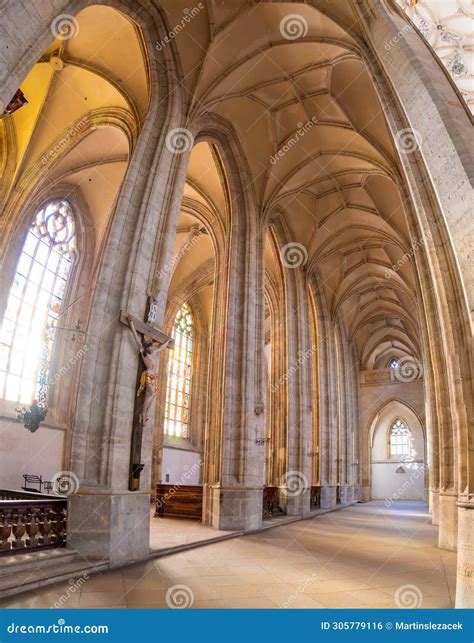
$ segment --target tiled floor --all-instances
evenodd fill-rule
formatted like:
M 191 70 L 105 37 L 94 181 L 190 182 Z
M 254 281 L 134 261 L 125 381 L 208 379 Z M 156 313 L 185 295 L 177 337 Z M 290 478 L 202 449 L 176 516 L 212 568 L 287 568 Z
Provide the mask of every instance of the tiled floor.
M 436 528 L 432 526 L 424 503 L 395 503 L 388 509 L 381 503 L 357 505 L 308 520 L 280 526 L 254 535 L 232 539 L 160 559 L 91 577 L 79 586 L 77 581 L 39 590 L 35 594 L 21 595 L 0 601 L 0 607 L 50 607 L 58 604 L 63 607 L 137 607 L 153 608 L 179 605 L 197 608 L 223 607 L 240 608 L 275 608 L 400 607 L 448 608 L 453 606 L 455 578 L 455 554 L 436 548 Z
M 153 517 L 153 511 L 150 520 L 150 547 L 153 551 L 170 548 L 179 545 L 193 543 L 228 535 L 235 532 L 222 531 L 216 530 L 211 527 L 204 525 L 200 522 L 192 519 L 172 518 L 161 518 Z

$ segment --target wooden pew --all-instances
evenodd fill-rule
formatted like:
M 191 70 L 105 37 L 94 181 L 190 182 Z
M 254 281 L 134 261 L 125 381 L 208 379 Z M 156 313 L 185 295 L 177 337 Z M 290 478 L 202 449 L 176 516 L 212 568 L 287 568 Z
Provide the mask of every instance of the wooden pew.
M 187 518 L 202 519 L 203 495 L 203 487 L 196 485 L 180 485 L 158 484 L 156 490 L 156 507 L 155 516 L 160 517 L 180 517 Z

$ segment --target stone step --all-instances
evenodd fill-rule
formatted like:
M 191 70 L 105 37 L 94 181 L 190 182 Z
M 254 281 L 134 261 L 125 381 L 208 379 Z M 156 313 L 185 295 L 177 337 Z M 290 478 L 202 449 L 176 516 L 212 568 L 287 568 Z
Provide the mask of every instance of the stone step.
M 21 554 L 17 554 L 9 556 L 2 556 L 0 559 L 0 578 L 10 574 L 16 574 L 25 571 L 29 571 L 45 564 L 65 563 L 74 559 L 76 555 L 76 551 L 63 548 L 53 549 Z
M 86 561 L 78 556 L 75 551 L 71 559 L 68 555 L 61 560 L 61 556 L 49 561 L 45 559 L 39 560 L 35 566 L 14 573 L 0 574 L 0 598 L 9 596 L 28 591 L 34 590 L 40 587 L 63 582 L 68 582 L 81 577 L 89 576 L 98 572 L 107 570 L 109 567 L 108 563 Z

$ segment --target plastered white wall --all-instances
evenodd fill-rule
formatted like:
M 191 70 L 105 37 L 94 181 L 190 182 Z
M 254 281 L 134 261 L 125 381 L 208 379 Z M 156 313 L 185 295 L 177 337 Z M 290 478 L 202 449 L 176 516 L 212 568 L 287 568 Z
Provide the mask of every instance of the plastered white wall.
M 31 433 L 24 428 L 22 424 L 18 422 L 0 419 L 0 488 L 7 489 L 20 489 L 24 483 L 22 475 L 26 473 L 42 476 L 43 480 L 50 481 L 55 474 L 62 471 L 63 447 L 65 431 L 41 426 L 35 433 Z

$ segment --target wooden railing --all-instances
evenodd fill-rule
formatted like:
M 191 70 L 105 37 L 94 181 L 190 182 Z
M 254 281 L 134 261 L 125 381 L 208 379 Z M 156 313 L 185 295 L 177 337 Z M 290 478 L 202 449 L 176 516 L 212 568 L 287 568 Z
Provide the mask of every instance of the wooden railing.
M 24 553 L 65 546 L 67 530 L 67 500 L 61 497 L 21 491 L 0 489 L 0 556 Z

